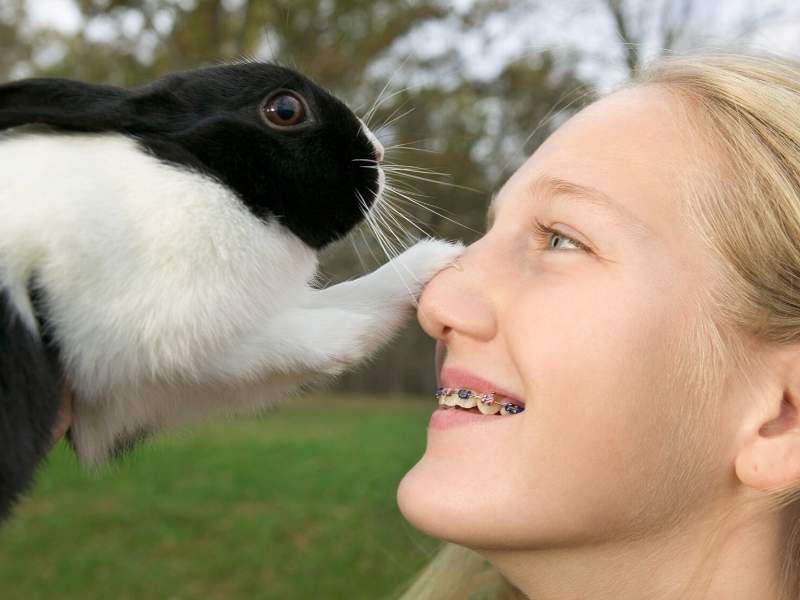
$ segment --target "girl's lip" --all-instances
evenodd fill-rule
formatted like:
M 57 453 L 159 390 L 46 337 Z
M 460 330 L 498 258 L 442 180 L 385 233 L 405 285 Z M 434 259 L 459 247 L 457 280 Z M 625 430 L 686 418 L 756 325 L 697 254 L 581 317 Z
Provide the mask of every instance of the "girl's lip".
M 439 386 L 453 388 L 466 388 L 481 393 L 493 392 L 498 395 L 503 397 L 512 403 L 524 406 L 525 400 L 516 395 L 501 388 L 495 384 L 464 369 L 452 367 L 442 367 L 440 374 Z

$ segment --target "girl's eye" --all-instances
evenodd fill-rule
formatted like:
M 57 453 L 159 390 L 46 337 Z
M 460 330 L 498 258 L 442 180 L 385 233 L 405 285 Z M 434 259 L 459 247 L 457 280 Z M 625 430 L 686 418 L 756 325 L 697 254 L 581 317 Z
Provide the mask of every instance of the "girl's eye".
M 545 225 L 539 221 L 535 219 L 535 230 L 534 234 L 538 242 L 546 244 L 547 250 L 582 250 L 586 252 L 591 252 L 590 248 L 584 244 L 554 229 Z

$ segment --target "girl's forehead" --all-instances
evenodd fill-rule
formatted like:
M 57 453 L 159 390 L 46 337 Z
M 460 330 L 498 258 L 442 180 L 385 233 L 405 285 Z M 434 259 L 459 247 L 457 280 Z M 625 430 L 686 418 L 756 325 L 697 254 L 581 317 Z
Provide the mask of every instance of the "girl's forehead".
M 550 136 L 511 178 L 495 197 L 490 208 L 490 217 L 508 200 L 510 205 L 517 203 L 542 181 L 562 181 L 572 185 L 559 186 L 561 190 L 592 188 L 620 210 L 655 230 L 674 227 L 676 220 L 682 218 L 680 207 L 684 185 L 691 172 L 697 168 L 696 148 L 691 148 L 685 119 L 675 97 L 662 89 L 654 87 L 640 87 L 617 92 L 591 105 L 576 115 Z

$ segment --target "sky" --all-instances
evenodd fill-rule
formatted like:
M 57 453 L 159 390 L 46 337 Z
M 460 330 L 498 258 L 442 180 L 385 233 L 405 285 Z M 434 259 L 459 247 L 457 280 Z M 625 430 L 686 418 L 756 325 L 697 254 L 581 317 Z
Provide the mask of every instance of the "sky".
M 518 2 L 519 7 L 510 14 L 487 20 L 481 31 L 468 35 L 458 34 L 453 20 L 422 28 L 399 45 L 395 51 L 400 55 L 412 53 L 431 55 L 456 46 L 471 76 L 489 80 L 509 59 L 547 47 L 557 52 L 579 51 L 578 74 L 595 83 L 601 92 L 624 79 L 626 72 L 611 21 L 601 7 L 601 0 L 574 0 L 569 2 Z M 697 30 L 688 32 L 692 45 L 743 44 L 784 54 L 800 57 L 800 3 L 795 0 L 722 0 L 711 2 L 698 0 L 697 4 L 704 13 L 699 14 Z M 76 32 L 81 24 L 81 16 L 73 0 L 27 0 L 32 22 L 36 26 L 50 26 L 66 32 Z M 745 38 L 741 36 L 741 17 L 749 13 L 759 25 L 756 33 Z M 90 32 L 99 39 L 114 34 L 99 21 Z M 462 10 L 470 5 L 473 0 L 456 0 L 452 3 L 454 11 Z M 126 25 L 134 33 L 138 25 L 134 17 Z M 651 56 L 657 48 L 644 46 L 645 56 Z M 636 2 L 654 2 L 650 0 L 628 0 Z M 191 4 L 192 0 L 177 0 Z M 237 0 L 226 0 L 235 5 Z

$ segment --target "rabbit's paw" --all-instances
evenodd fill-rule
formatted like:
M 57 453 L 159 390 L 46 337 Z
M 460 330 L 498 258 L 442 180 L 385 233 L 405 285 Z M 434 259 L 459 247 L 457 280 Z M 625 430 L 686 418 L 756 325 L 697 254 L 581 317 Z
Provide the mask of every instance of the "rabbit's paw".
M 459 242 L 451 242 L 434 239 L 420 241 L 388 263 L 384 267 L 392 267 L 405 282 L 411 292 L 418 297 L 424 287 L 439 271 L 453 265 L 458 256 L 464 251 L 464 245 Z

